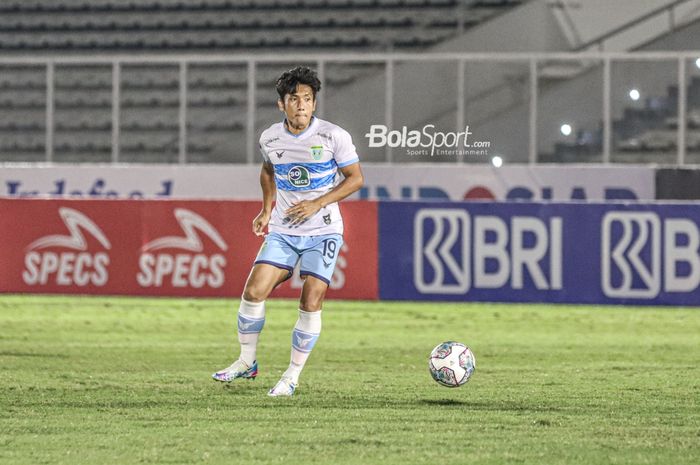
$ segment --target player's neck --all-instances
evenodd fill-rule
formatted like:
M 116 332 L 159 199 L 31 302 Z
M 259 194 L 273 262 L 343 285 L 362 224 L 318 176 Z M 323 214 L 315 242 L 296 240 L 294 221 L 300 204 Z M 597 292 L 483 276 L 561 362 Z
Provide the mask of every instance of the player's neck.
M 289 132 L 294 135 L 298 135 L 302 133 L 310 127 L 315 117 L 313 115 L 309 120 L 309 122 L 303 127 L 294 127 L 290 125 L 288 120 L 285 117 L 284 124 L 284 125 L 288 132 Z

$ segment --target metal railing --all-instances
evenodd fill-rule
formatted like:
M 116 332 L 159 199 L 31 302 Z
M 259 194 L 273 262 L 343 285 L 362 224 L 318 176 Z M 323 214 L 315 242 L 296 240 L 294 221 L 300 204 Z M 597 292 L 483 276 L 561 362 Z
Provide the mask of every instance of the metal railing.
M 188 163 L 187 145 L 188 137 L 187 117 L 188 107 L 188 70 L 191 65 L 212 64 L 246 65 L 247 69 L 246 142 L 246 163 L 253 163 L 257 152 L 256 115 L 258 108 L 256 101 L 257 68 L 261 65 L 295 63 L 315 63 L 322 81 L 330 64 L 384 64 L 384 124 L 391 128 L 397 99 L 395 78 L 398 66 L 408 63 L 452 63 L 457 64 L 455 106 L 457 128 L 463 128 L 465 123 L 465 101 L 466 91 L 463 77 L 467 65 L 477 63 L 519 63 L 526 67 L 529 80 L 527 162 L 538 163 L 538 105 L 541 95 L 539 70 L 549 62 L 587 62 L 600 63 L 602 67 L 602 110 L 600 114 L 602 125 L 602 163 L 611 163 L 613 118 L 611 106 L 611 63 L 616 62 L 668 62 L 677 68 L 678 111 L 676 164 L 684 164 L 686 160 L 687 98 L 687 61 L 700 58 L 700 51 L 654 52 L 622 53 L 613 52 L 569 53 L 447 53 L 415 54 L 392 53 L 388 54 L 303 54 L 279 56 L 257 55 L 214 55 L 202 56 L 192 55 L 96 56 L 0 57 L 0 67 L 8 65 L 36 65 L 46 67 L 46 107 L 45 162 L 54 162 L 55 66 L 72 65 L 110 65 L 112 77 L 111 148 L 111 162 L 120 162 L 120 88 L 122 67 L 126 65 L 175 65 L 179 66 L 178 149 L 178 163 Z M 385 162 L 394 162 L 391 147 L 386 147 Z M 373 82 L 383 77 L 374 75 L 357 78 Z M 324 105 L 321 99 L 318 109 L 319 114 L 324 113 Z

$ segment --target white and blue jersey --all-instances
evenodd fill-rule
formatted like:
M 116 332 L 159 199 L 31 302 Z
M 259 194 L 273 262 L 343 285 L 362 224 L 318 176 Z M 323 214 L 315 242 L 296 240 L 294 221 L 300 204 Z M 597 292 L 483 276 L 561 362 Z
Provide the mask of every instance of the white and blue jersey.
M 313 236 L 343 233 L 343 222 L 337 203 L 329 204 L 304 222 L 297 225 L 291 225 L 284 212 L 294 204 L 304 200 L 312 200 L 323 195 L 332 189 L 340 182 L 338 169 L 360 161 L 349 133 L 333 123 L 313 117 L 310 124 L 302 133 L 295 135 L 288 131 L 283 122 L 273 124 L 261 134 L 259 147 L 263 158 L 273 165 L 277 191 L 276 202 L 269 224 L 269 231 L 294 236 Z

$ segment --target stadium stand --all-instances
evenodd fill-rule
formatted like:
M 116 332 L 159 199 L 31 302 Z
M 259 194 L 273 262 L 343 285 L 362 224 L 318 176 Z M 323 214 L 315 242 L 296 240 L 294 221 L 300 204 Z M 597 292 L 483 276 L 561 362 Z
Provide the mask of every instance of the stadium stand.
M 520 3 L 525 0 L 483 0 L 467 2 L 456 0 L 274 0 L 252 1 L 201 0 L 169 0 L 120 2 L 112 0 L 28 0 L 0 3 L 0 52 L 7 56 L 44 56 L 51 53 L 202 53 L 215 52 L 356 51 L 423 50 Z M 120 162 L 177 162 L 179 90 L 177 66 L 125 65 L 120 72 Z M 188 162 L 243 162 L 246 156 L 234 147 L 244 146 L 247 97 L 246 66 L 198 65 L 188 68 Z M 57 65 L 54 78 L 54 162 L 110 162 L 112 81 L 110 66 Z M 0 71 L 0 161 L 45 161 L 46 103 L 46 70 L 40 66 L 2 65 Z M 375 66 L 348 66 L 338 73 L 328 72 L 326 84 L 340 86 L 374 70 Z M 269 90 L 279 70 L 259 67 L 257 88 Z M 274 109 L 274 94 L 257 92 L 256 104 L 259 109 Z
M 94 2 L 46 1 L 9 2 L 0 7 L 0 51 L 16 52 L 51 50 L 72 51 L 128 51 L 211 50 L 272 49 L 276 51 L 302 48 L 325 49 L 381 50 L 431 46 L 454 35 L 463 28 L 472 26 L 522 1 L 509 0 L 465 2 L 455 0 L 374 0 L 280 0 L 256 2 L 206 1 L 160 1 L 139 2 L 98 1 Z
M 420 51 L 443 42 L 518 5 L 526 0 L 273 0 L 251 1 L 205 0 L 155 0 L 120 2 L 112 0 L 25 0 L 0 3 L 0 52 L 5 56 L 49 56 L 53 54 L 80 54 L 197 53 L 337 52 Z M 248 100 L 246 65 L 198 64 L 188 67 L 187 162 L 223 163 L 245 162 L 246 112 Z M 120 110 L 119 160 L 126 162 L 178 162 L 179 73 L 177 65 L 124 65 L 120 77 Z M 108 162 L 112 160 L 112 70 L 110 65 L 56 65 L 54 79 L 54 162 Z M 46 159 L 46 68 L 39 65 L 0 65 L 0 161 L 42 161 Z M 665 93 L 645 97 L 645 104 L 618 108 L 613 123 L 613 150 L 618 162 L 673 161 L 677 147 L 677 86 L 670 85 Z M 541 148 L 540 162 L 599 162 L 602 150 L 602 121 L 577 128 L 573 137 Z M 271 87 L 280 67 L 258 66 L 256 87 L 257 133 L 276 115 Z M 687 87 L 688 128 L 687 133 L 688 161 L 700 161 L 700 77 L 691 77 Z M 348 65 L 327 67 L 325 86 L 336 89 L 382 70 L 382 65 Z M 583 66 L 556 79 L 571 79 L 591 69 Z M 516 88 L 508 81 L 505 90 Z M 552 66 L 543 72 L 554 73 Z
M 676 157 L 678 138 L 677 134 L 678 120 L 678 86 L 672 85 L 667 88 L 666 95 L 649 96 L 645 100 L 642 108 L 636 107 L 627 107 L 623 109 L 621 118 L 613 122 L 613 140 L 619 158 L 625 161 L 639 163 L 660 162 L 673 162 Z M 575 141 L 570 143 L 560 142 L 555 145 L 554 153 L 543 155 L 542 162 L 566 162 L 599 161 L 602 148 L 602 121 L 599 126 L 592 130 L 580 130 L 576 136 Z M 686 91 L 687 104 L 686 143 L 688 159 L 694 162 L 700 161 L 700 77 L 696 76 L 689 80 Z

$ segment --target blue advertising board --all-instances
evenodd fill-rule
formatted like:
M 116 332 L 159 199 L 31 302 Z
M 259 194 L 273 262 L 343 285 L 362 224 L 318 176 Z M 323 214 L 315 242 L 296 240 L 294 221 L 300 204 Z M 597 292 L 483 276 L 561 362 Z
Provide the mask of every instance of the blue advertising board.
M 433 202 L 379 202 L 379 273 L 380 299 L 465 301 L 680 305 L 700 305 L 700 204 L 644 204 Z

